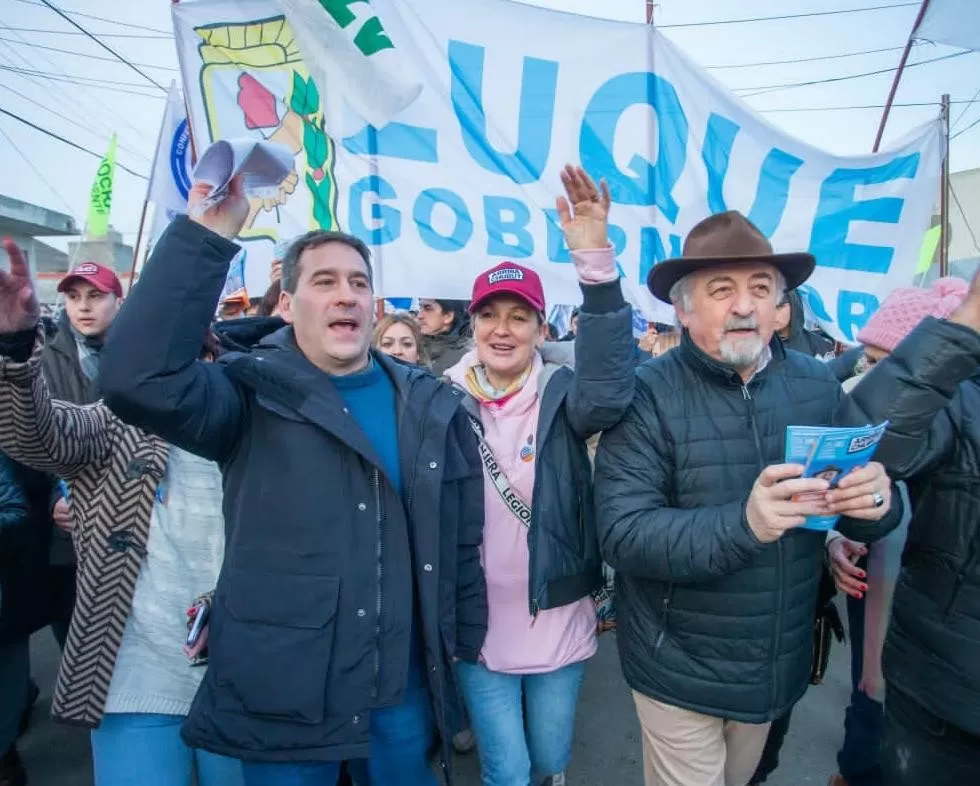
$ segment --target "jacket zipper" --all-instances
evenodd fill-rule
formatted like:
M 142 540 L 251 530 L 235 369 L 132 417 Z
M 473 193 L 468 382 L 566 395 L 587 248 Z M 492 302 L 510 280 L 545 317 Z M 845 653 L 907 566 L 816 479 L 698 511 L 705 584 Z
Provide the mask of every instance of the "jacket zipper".
M 374 681 L 372 691 L 372 697 L 376 699 L 379 695 L 380 669 L 381 622 L 383 601 L 382 581 L 383 577 L 383 513 L 381 495 L 381 484 L 379 470 L 373 469 L 372 480 L 375 494 L 376 512 L 376 613 L 374 663 Z
M 783 586 L 784 579 L 783 572 L 783 542 L 781 538 L 776 541 L 777 581 L 777 605 L 775 619 L 772 631 L 771 644 L 772 701 L 774 705 L 778 694 L 777 650 L 780 639 L 784 597 Z M 758 456 L 760 473 L 764 467 L 764 456 L 756 422 L 754 408 L 754 401 L 746 384 L 742 384 L 741 389 L 743 397 L 748 407 L 749 418 Z

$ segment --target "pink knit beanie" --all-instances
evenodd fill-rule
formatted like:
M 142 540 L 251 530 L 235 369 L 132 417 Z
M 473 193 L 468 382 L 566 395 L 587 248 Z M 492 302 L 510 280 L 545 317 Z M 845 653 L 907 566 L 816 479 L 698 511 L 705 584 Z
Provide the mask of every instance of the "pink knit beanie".
M 968 291 L 968 283 L 958 278 L 947 277 L 939 279 L 928 289 L 900 288 L 892 291 L 858 334 L 857 339 L 862 345 L 869 345 L 891 352 L 927 315 L 945 319 L 962 303 Z

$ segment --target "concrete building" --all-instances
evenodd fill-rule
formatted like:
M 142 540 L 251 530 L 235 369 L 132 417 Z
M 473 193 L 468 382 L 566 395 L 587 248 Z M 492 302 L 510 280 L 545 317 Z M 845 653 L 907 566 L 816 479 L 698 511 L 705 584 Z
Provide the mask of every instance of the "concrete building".
M 10 235 L 26 253 L 37 285 L 40 303 L 53 304 L 60 300 L 56 287 L 70 267 L 83 261 L 94 261 L 111 267 L 116 271 L 126 290 L 134 253 L 133 248 L 125 244 L 121 235 L 111 227 L 106 237 L 98 240 L 81 239 L 69 241 L 67 253 L 44 242 L 39 238 L 80 236 L 80 230 L 71 216 L 9 197 L 0 195 L 0 236 Z
M 950 274 L 967 280 L 971 279 L 980 264 L 980 168 L 953 173 L 950 175 L 951 191 L 949 210 L 950 235 L 949 242 Z M 923 282 L 926 286 L 938 277 L 938 251 L 933 264 Z M 939 206 L 936 205 L 933 225 L 939 225 Z
M 71 216 L 5 196 L 0 195 L 0 235 L 10 236 L 26 253 L 38 286 L 39 300 L 43 303 L 53 303 L 57 298 L 56 288 L 58 282 L 67 270 L 69 258 L 67 254 L 43 242 L 37 238 L 79 235 L 79 230 Z

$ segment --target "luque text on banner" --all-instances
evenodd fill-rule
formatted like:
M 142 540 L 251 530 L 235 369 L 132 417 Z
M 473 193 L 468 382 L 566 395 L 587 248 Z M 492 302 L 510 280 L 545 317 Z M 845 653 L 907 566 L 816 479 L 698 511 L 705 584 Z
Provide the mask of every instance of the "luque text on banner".
M 402 60 L 412 63 L 423 83 L 419 97 L 379 130 L 346 111 L 342 128 L 324 127 L 326 88 L 310 78 L 289 27 L 273 0 L 201 0 L 173 6 L 184 86 L 199 148 L 216 139 L 252 135 L 288 144 L 295 153 L 296 171 L 275 196 L 255 201 L 241 240 L 248 250 L 247 282 L 258 289 L 266 277 L 274 241 L 317 226 L 339 228 L 360 236 L 372 246 L 380 273 L 376 288 L 385 297 L 467 297 L 475 274 L 503 258 L 533 266 L 541 275 L 550 304 L 576 303 L 580 295 L 553 207 L 562 165 L 580 162 L 594 178 L 606 177 L 613 195 L 611 235 L 628 295 L 652 319 L 669 320 L 669 308 L 654 301 L 643 285 L 651 265 L 680 252 L 683 237 L 702 217 L 728 208 L 743 211 L 780 250 L 810 250 L 819 265 L 804 294 L 812 311 L 836 336 L 851 341 L 886 293 L 913 280 L 922 237 L 930 222 L 940 169 L 941 137 L 938 119 L 878 155 L 835 157 L 780 132 L 730 94 L 653 27 L 554 12 L 504 0 L 382 0 L 347 4 L 353 12 L 374 14 Z

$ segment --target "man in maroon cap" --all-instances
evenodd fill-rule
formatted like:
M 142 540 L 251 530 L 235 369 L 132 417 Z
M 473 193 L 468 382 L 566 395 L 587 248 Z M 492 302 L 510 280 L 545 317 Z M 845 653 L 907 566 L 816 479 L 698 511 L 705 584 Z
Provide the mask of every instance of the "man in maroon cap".
M 77 404 L 91 403 L 99 399 L 95 383 L 103 337 L 118 312 L 123 296 L 121 284 L 113 269 L 94 262 L 86 261 L 78 264 L 59 282 L 58 291 L 65 296 L 65 308 L 57 323 L 57 332 L 47 341 L 42 354 L 42 366 L 45 379 L 53 397 Z M 53 633 L 63 648 L 74 605 L 75 593 L 75 557 L 71 536 L 72 520 L 68 502 L 62 497 L 55 502 L 52 512 L 56 526 L 51 547 L 51 564 L 54 607 Z

